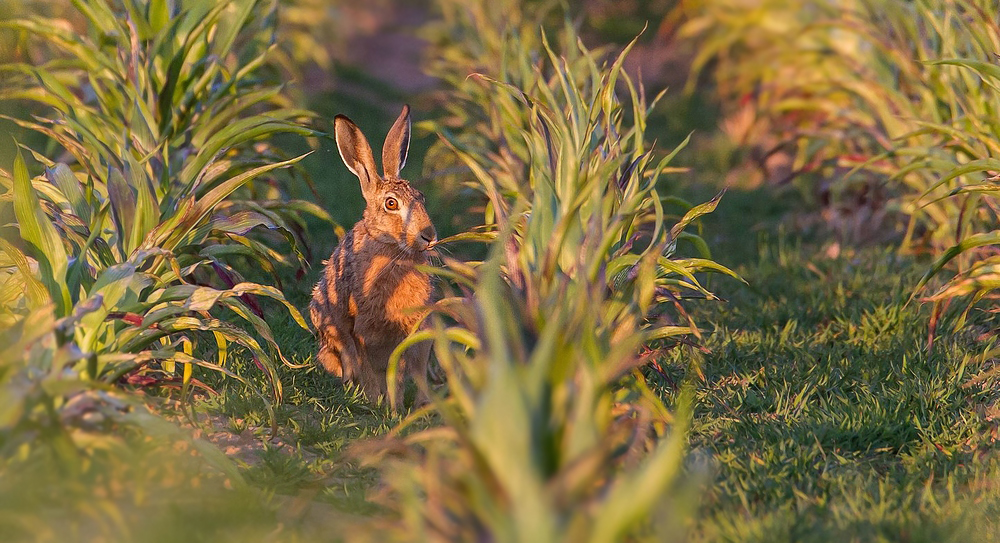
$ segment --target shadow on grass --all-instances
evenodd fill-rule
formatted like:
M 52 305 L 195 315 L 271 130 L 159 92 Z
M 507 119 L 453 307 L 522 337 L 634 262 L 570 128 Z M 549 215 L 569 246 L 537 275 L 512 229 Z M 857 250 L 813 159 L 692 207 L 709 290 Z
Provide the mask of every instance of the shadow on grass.
M 715 289 L 729 303 L 697 302 L 690 305 L 694 319 L 708 330 L 703 344 L 712 351 L 699 360 L 704 379 L 695 378 L 698 394 L 691 446 L 714 457 L 718 476 L 709 490 L 699 533 L 704 540 L 819 541 L 879 539 L 937 541 L 997 528 L 986 511 L 1000 502 L 996 489 L 982 490 L 982 483 L 997 477 L 995 423 L 985 415 L 1000 397 L 990 386 L 970 383 L 969 376 L 979 371 L 988 345 L 943 327 L 931 353 L 926 352 L 929 308 L 915 302 L 905 303 L 925 266 L 888 249 L 869 248 L 831 259 L 795 240 L 757 241 L 755 260 L 745 247 L 743 264 L 736 267 L 750 286 L 717 285 Z M 674 350 L 665 367 L 667 379 L 649 371 L 649 379 L 671 398 L 673 385 L 689 373 L 691 352 Z M 979 313 L 980 327 L 997 325 Z

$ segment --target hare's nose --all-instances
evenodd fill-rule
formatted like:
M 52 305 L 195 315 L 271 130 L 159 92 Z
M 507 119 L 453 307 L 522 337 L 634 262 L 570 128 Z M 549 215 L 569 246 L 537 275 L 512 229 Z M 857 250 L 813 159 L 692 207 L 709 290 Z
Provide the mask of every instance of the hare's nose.
M 435 242 L 437 238 L 436 231 L 433 226 L 429 226 L 421 230 L 420 237 L 421 239 L 429 244 L 431 244 Z

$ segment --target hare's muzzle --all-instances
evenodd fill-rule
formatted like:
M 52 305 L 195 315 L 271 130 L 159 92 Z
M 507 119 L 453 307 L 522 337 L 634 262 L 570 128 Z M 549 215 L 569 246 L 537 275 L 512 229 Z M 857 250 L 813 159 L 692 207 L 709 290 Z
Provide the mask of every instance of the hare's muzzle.
M 429 226 L 422 229 L 418 238 L 418 242 L 422 245 L 421 250 L 425 250 L 429 249 L 435 245 L 437 241 L 436 231 L 433 226 Z

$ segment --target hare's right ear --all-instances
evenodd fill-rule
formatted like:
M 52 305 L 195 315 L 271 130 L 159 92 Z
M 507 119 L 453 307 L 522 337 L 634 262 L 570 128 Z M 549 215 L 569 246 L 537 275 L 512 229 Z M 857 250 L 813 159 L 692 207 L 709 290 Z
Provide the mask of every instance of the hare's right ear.
M 372 151 L 368 142 L 356 124 L 344 115 L 337 115 L 334 120 L 336 142 L 341 156 L 347 167 L 359 178 L 363 196 L 367 201 L 375 193 L 379 180 Z
M 411 129 L 410 110 L 408 105 L 404 104 L 401 112 L 388 133 L 383 148 L 383 171 L 386 178 L 398 178 L 400 171 L 405 164 L 409 146 Z

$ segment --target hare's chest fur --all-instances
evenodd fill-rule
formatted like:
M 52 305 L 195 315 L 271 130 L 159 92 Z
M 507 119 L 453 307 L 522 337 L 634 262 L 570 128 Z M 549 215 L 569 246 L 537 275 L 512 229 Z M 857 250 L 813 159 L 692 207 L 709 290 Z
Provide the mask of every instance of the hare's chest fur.
M 428 275 L 415 268 L 424 261 L 389 251 L 373 250 L 370 239 L 362 235 L 355 235 L 345 242 L 341 250 L 351 250 L 355 257 L 348 264 L 353 268 L 350 273 L 355 282 L 350 293 L 349 311 L 354 319 L 354 332 L 356 336 L 365 338 L 367 344 L 398 344 L 421 318 L 432 295 L 431 281 Z
M 411 266 L 392 263 L 385 257 L 375 257 L 371 263 L 362 270 L 357 270 L 359 275 L 364 278 L 363 290 L 354 293 L 354 302 L 358 305 L 355 328 L 358 333 L 370 337 L 377 336 L 379 332 L 391 337 L 396 343 L 403 338 L 421 318 L 424 307 L 430 299 L 431 290 L 429 277 Z

